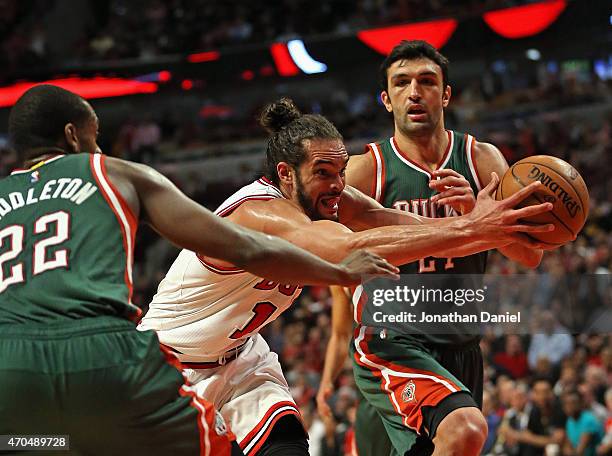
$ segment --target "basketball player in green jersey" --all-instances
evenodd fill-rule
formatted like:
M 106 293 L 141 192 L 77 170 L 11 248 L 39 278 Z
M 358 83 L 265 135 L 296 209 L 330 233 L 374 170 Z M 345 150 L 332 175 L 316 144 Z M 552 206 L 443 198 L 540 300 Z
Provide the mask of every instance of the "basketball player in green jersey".
M 356 436 L 359 455 L 418 454 L 450 455 L 478 455 L 486 437 L 486 423 L 479 409 L 482 400 L 483 374 L 478 337 L 461 334 L 449 324 L 448 334 L 398 334 L 388 331 L 385 338 L 369 336 L 362 325 L 358 324 L 350 346 L 356 382 L 364 397 L 358 410 Z M 509 166 L 500 152 L 494 145 L 478 142 L 471 135 L 445 130 L 444 109 L 450 102 L 451 88 L 448 82 L 448 61 L 433 46 L 421 41 L 404 41 L 394 48 L 381 65 L 380 78 L 382 89 L 381 97 L 387 111 L 394 115 L 394 137 L 367 146 L 366 154 L 352 157 L 347 168 L 347 183 L 374 198 L 383 205 L 429 217 L 444 217 L 468 213 L 474 206 L 474 194 L 489 183 L 492 171 L 502 176 Z M 344 323 L 334 323 L 318 399 L 320 413 L 330 413 L 326 400 L 333 388 L 333 381 L 340 369 L 330 363 L 347 352 L 344 343 L 350 330 L 342 310 L 349 303 L 340 290 L 335 290 L 334 311 Z M 485 272 L 486 252 L 459 258 L 425 258 L 400 268 L 403 274 L 430 273 L 481 274 Z M 542 258 L 542 250 L 510 244 L 498 249 L 502 254 L 528 267 L 536 267 Z M 381 438 L 385 431 L 391 441 Z
M 13 107 L 9 119 L 9 139 L 25 165 L 0 182 L 0 435 L 68 434 L 73 454 L 181 454 L 221 455 L 242 454 L 218 413 L 186 385 L 174 357 L 161 349 L 154 331 L 137 332 L 133 321 L 139 317 L 139 309 L 131 303 L 133 250 L 138 219 L 143 219 L 166 238 L 183 247 L 230 262 L 259 275 L 288 283 L 358 283 L 364 273 L 389 274 L 397 269 L 375 255 L 358 251 L 340 264 L 331 264 L 282 240 L 248 230 L 216 216 L 184 196 L 171 182 L 149 167 L 103 156 L 97 145 L 98 118 L 90 105 L 77 95 L 55 86 L 41 85 L 28 90 Z

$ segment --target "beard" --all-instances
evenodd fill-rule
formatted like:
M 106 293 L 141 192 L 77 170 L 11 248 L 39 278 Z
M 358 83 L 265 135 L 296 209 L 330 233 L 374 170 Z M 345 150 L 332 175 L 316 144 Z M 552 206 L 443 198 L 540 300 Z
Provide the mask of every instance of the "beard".
M 338 219 L 337 215 L 331 218 L 323 215 L 317 210 L 316 203 L 311 197 L 306 194 L 303 184 L 300 178 L 299 173 L 296 173 L 296 191 L 299 203 L 308 217 L 313 221 L 322 220 L 328 220 L 337 221 Z
M 312 220 L 320 220 L 321 218 L 320 214 L 316 210 L 315 204 L 312 199 L 305 193 L 303 184 L 299 175 L 299 173 L 296 173 L 296 190 L 299 204 L 303 209 L 308 217 Z

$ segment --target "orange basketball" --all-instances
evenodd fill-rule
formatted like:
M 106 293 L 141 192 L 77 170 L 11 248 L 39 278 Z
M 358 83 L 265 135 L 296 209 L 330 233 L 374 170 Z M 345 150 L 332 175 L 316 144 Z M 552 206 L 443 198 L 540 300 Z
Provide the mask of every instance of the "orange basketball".
M 529 157 L 519 161 L 510 167 L 502 178 L 496 193 L 496 199 L 500 200 L 508 197 L 534 181 L 541 181 L 544 185 L 543 189 L 534 193 L 517 206 L 522 207 L 545 202 L 550 202 L 554 205 L 552 211 L 525 219 L 524 221 L 540 224 L 555 224 L 555 231 L 543 233 L 535 233 L 531 236 L 548 245 L 560 246 L 574 239 L 584 225 L 589 211 L 589 194 L 583 178 L 570 164 L 556 157 L 540 155 Z

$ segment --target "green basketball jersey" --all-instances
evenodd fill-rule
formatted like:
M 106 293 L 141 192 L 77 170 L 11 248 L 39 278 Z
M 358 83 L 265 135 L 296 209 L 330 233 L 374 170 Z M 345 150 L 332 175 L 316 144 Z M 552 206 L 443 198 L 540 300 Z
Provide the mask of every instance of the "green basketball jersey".
M 398 147 L 393 138 L 377 143 L 368 144 L 376 160 L 377 175 L 374 196 L 383 206 L 411 212 L 426 217 L 445 217 L 457 215 L 451 207 L 439 206 L 430 199 L 436 192 L 428 186 L 431 176 L 430 172 L 408 158 Z M 471 146 L 474 140 L 472 136 L 450 131 L 448 131 L 449 143 L 439 168 L 453 169 L 466 178 L 476 195 L 481 188 L 471 156 Z M 467 274 L 485 272 L 486 252 L 461 258 L 445 259 L 428 258 L 402 266 L 402 273 L 458 273 Z
M 458 215 L 448 206 L 439 206 L 430 199 L 436 192 L 428 186 L 431 176 L 430 172 L 411 160 L 406 153 L 400 151 L 393 137 L 377 143 L 372 143 L 367 146 L 374 157 L 376 164 L 376 180 L 373 186 L 373 195 L 383 206 L 411 212 L 426 217 L 445 217 Z M 485 272 L 487 253 L 481 253 L 459 258 L 436 258 L 430 257 L 405 265 L 400 268 L 402 274 L 430 273 L 439 274 L 481 274 Z M 481 187 L 472 155 L 473 136 L 447 130 L 449 139 L 448 146 L 438 168 L 454 169 L 468 180 L 476 195 Z M 445 344 L 452 343 L 460 343 L 474 338 L 462 334 L 457 327 L 449 327 L 449 338 L 442 334 L 425 335 L 424 339 L 428 342 Z M 473 281 L 472 285 L 477 287 L 477 282 Z
M 27 170 L 17 170 L 0 181 L 0 324 L 15 323 L 52 323 L 64 320 L 109 315 L 135 317 L 141 311 L 130 302 L 132 289 L 131 270 L 132 255 L 137 222 L 130 209 L 106 176 L 105 156 L 98 154 L 76 154 L 72 155 L 58 155 Z

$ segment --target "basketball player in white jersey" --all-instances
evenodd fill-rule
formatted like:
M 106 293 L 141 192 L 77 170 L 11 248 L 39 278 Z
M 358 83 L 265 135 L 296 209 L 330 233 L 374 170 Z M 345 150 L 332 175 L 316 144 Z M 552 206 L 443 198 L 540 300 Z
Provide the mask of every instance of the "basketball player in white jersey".
M 260 121 L 272 134 L 268 143 L 266 176 L 242 188 L 223 203 L 215 213 L 247 227 L 283 238 L 329 260 L 336 261 L 358 247 L 375 252 L 394 264 L 403 264 L 428 255 L 460 256 L 514 242 L 535 246 L 522 232 L 549 231 L 552 225 L 524 225 L 517 219 L 552 209 L 549 203 L 516 210 L 511 208 L 539 187 L 539 183 L 533 184 L 509 199 L 499 202 L 491 198 L 499 179 L 494 175 L 492 183 L 480 192 L 475 207 L 469 215 L 444 219 L 429 219 L 385 208 L 358 191 L 345 186 L 343 173 L 349 158 L 341 136 L 333 125 L 322 116 L 301 114 L 289 99 L 268 105 Z M 291 396 L 276 356 L 258 332 L 261 327 L 277 318 L 297 297 L 301 290 L 300 284 L 282 284 L 258 277 L 230 264 L 183 249 L 161 283 L 139 328 L 156 330 L 162 343 L 175 352 L 185 367 L 185 374 L 198 393 L 213 403 L 230 423 L 246 456 L 308 455 L 307 437 L 300 423 L 299 412 Z

